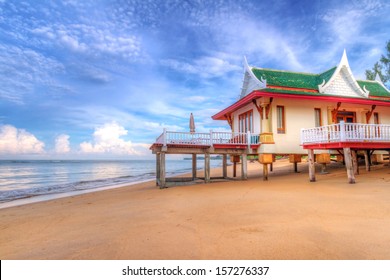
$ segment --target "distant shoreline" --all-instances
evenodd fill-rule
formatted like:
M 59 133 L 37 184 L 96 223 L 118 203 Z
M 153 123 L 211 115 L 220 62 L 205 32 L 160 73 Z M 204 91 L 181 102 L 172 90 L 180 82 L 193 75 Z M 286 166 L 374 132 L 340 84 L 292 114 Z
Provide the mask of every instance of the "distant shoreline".
M 81 195 L 89 193 L 98 192 L 113 189 L 136 185 L 148 182 L 153 181 L 153 179 L 149 179 L 147 180 L 139 181 L 126 183 L 122 184 L 106 186 L 97 188 L 82 190 L 75 191 L 71 191 L 60 193 L 46 194 L 34 196 L 26 198 L 22 198 L 0 203 L 0 209 L 10 208 L 11 207 L 20 206 L 33 203 L 42 202 L 52 200 L 69 197 Z

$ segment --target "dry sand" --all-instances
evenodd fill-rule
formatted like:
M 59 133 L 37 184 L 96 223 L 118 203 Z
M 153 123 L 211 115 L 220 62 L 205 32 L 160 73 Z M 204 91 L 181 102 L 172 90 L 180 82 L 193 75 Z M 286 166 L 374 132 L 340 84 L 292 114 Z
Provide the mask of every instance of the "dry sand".
M 335 164 L 328 175 L 317 175 L 317 182 L 309 183 L 306 164 L 299 164 L 302 173 L 294 174 L 292 165 L 283 160 L 276 163 L 268 181 L 262 181 L 262 167 L 257 162 L 249 164 L 249 179 L 245 181 L 233 181 L 170 187 L 162 190 L 156 188 L 154 182 L 144 183 L 139 185 L 8 208 L 0 210 L 0 259 L 390 259 L 390 168 L 386 166 L 375 166 L 369 174 L 361 166 L 356 185 L 347 184 L 345 169 Z

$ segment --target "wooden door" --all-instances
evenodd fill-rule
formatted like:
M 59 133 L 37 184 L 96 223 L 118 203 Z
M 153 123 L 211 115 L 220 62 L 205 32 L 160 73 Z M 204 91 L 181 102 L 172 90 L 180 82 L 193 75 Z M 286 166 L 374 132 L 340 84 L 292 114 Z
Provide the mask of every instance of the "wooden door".
M 355 112 L 347 111 L 339 111 L 337 114 L 337 123 L 341 122 L 339 121 L 344 121 L 346 123 L 356 123 L 356 114 Z

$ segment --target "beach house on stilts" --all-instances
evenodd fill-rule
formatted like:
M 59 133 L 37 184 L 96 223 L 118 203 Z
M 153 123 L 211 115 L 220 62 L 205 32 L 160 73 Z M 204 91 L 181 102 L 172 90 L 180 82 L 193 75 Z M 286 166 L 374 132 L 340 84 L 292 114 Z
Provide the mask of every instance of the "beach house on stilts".
M 268 165 L 274 161 L 276 155 L 288 155 L 297 172 L 297 163 L 301 162 L 302 156 L 308 156 L 309 172 L 310 181 L 315 181 L 315 162 L 325 165 L 330 162 L 331 156 L 336 156 L 345 162 L 349 182 L 354 183 L 358 170 L 357 155 L 365 156 L 366 168 L 369 170 L 372 157 L 379 157 L 390 152 L 390 92 L 377 76 L 376 81 L 356 80 L 351 71 L 345 50 L 337 66 L 321 73 L 303 73 L 251 67 L 244 58 L 244 77 L 240 98 L 233 104 L 214 115 L 212 119 L 227 121 L 231 128 L 231 133 L 219 134 L 215 132 L 197 136 L 189 134 L 186 139 L 172 139 L 174 134 L 169 135 L 165 131 L 150 148 L 157 154 L 157 162 L 162 163 L 161 156 L 173 149 L 188 149 L 182 151 L 191 154 L 192 149 L 200 149 L 196 152 L 207 155 L 211 153 L 220 153 L 224 155 L 224 171 L 226 167 L 226 155 L 240 155 L 242 159 L 242 170 L 246 174 L 246 155 L 256 154 L 263 165 L 263 178 L 267 179 Z M 159 164 L 158 181 L 161 185 L 161 164 Z

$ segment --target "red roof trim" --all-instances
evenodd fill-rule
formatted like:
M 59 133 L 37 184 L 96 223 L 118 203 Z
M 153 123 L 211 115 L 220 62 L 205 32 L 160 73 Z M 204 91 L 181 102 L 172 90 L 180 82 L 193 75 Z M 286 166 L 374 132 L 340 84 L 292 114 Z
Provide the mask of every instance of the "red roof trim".
M 249 94 L 235 103 L 216 114 L 212 116 L 212 119 L 217 120 L 226 120 L 226 115 L 233 112 L 242 107 L 250 103 L 254 99 L 262 97 L 274 97 L 285 98 L 298 99 L 315 100 L 335 102 L 339 102 L 357 104 L 367 105 L 390 106 L 390 102 L 376 99 L 365 99 L 342 97 L 338 96 L 310 95 L 304 95 L 281 93 L 277 93 L 258 91 L 254 91 Z
M 302 145 L 304 149 L 336 149 L 350 147 L 348 148 L 359 149 L 383 149 L 387 150 L 390 149 L 390 142 L 334 142 L 330 143 L 322 143 L 314 144 L 316 143 L 310 144 L 306 144 Z

